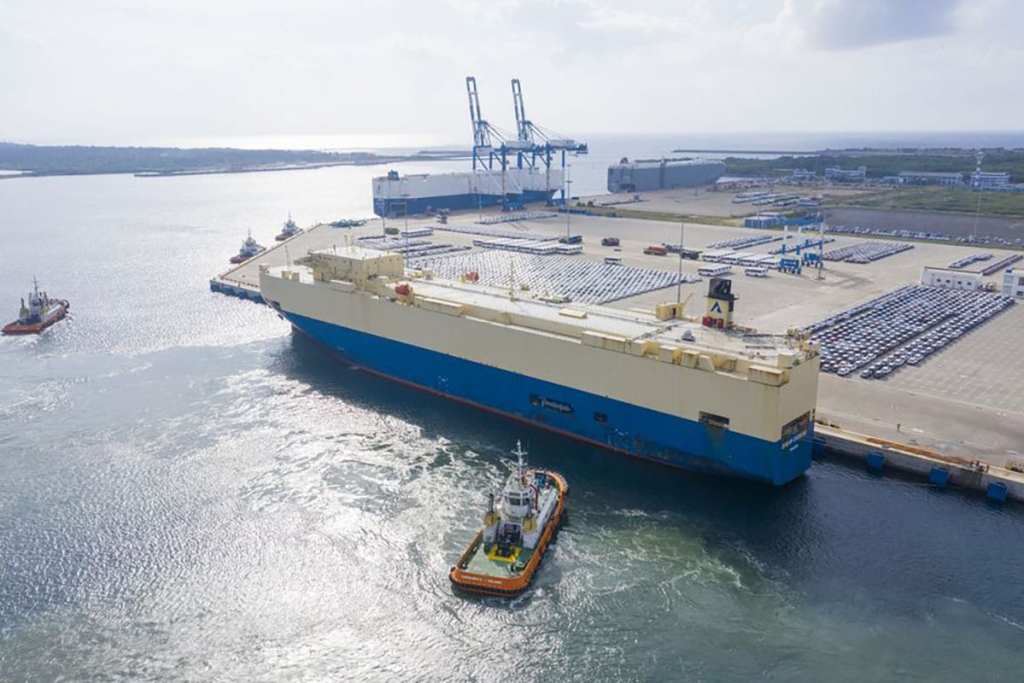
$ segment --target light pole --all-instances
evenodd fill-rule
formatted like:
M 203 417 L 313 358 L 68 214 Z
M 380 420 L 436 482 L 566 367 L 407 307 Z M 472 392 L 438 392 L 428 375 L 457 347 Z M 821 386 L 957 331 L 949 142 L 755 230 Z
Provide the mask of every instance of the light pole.
M 391 208 L 391 179 L 389 176 L 385 182 L 387 182 L 387 199 L 384 210 L 381 215 L 382 221 L 382 235 L 387 235 L 386 217 Z
M 680 229 L 678 250 L 677 293 L 677 305 L 681 303 L 682 270 L 682 269 L 684 234 L 684 228 L 685 224 L 682 220 L 680 223 Z M 677 310 L 677 315 L 682 317 L 682 311 Z
M 571 237 L 570 226 L 570 220 L 571 214 L 570 210 L 571 196 L 571 185 L 573 181 L 570 178 L 571 164 L 566 167 L 566 190 L 565 205 L 564 207 L 566 211 L 566 228 L 567 232 L 566 235 L 567 239 Z

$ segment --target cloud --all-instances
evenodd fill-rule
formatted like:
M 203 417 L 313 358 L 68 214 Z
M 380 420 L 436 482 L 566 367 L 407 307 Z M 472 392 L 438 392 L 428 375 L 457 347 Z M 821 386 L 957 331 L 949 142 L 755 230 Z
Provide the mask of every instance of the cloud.
M 461 0 L 345 2 L 334 0 L 93 0 L 0 0 L 0 62 L 12 68 L 0 69 L 0 138 L 34 142 L 160 143 L 180 139 L 270 135 L 425 134 L 443 144 L 464 144 L 469 132 L 464 76 L 476 75 L 485 117 L 509 131 L 514 123 L 509 79 L 523 81 L 528 114 L 543 126 L 578 138 L 591 131 L 748 130 L 1018 128 L 1024 93 L 1016 86 L 1024 54 L 1018 31 L 1024 19 L 1022 0 L 631 0 Z
M 848 50 L 933 37 L 951 33 L 955 28 L 955 17 L 960 0 L 787 0 L 782 15 L 784 20 L 792 23 L 802 33 L 806 43 L 811 46 L 829 50 Z

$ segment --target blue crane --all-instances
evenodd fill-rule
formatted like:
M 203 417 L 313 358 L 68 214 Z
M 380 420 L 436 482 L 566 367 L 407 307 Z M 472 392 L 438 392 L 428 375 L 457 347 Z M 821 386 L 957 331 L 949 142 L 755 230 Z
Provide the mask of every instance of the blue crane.
M 490 169 L 494 169 L 494 162 L 497 160 L 502 171 L 507 169 L 509 151 L 517 152 L 521 146 L 516 142 L 508 140 L 505 134 L 482 117 L 475 76 L 467 76 L 466 82 L 473 136 L 472 162 L 474 172 L 478 167 Z
M 566 153 L 588 154 L 588 144 L 559 136 L 543 129 L 526 118 L 520 79 L 511 79 L 517 128 L 517 164 L 521 169 L 524 163 L 533 168 L 539 158 L 545 166 L 550 169 L 553 153 L 560 152 L 562 169 L 566 167 Z

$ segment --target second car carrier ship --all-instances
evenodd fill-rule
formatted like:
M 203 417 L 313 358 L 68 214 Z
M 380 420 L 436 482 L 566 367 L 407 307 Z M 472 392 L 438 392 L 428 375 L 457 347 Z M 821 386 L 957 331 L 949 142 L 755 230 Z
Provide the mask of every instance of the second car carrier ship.
M 508 202 L 519 204 L 549 201 L 563 186 L 564 174 L 560 168 L 533 169 L 512 167 L 506 170 L 481 169 L 470 172 L 401 175 L 392 169 L 386 176 L 372 178 L 373 211 L 380 216 L 397 216 L 421 214 L 440 209 L 457 210 L 491 206 Z
M 260 267 L 261 296 L 300 331 L 336 351 L 361 368 L 423 390 L 628 455 L 679 467 L 741 476 L 780 485 L 799 477 L 810 465 L 819 358 L 815 347 L 800 336 L 753 336 L 730 327 L 734 298 L 729 280 L 712 280 L 703 321 L 683 319 L 680 304 L 664 304 L 647 314 L 594 305 L 555 304 L 528 297 L 527 293 L 486 287 L 467 277 L 464 282 L 435 280 L 429 272 L 406 270 L 402 255 L 345 245 L 329 251 L 313 251 L 297 265 Z

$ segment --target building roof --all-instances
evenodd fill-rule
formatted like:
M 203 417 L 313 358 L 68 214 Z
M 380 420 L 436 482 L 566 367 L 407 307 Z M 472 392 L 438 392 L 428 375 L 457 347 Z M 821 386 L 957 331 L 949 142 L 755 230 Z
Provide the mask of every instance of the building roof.
M 936 178 L 955 177 L 962 179 L 963 174 L 959 172 L 946 172 L 924 171 L 899 171 L 899 177 L 932 177 Z

